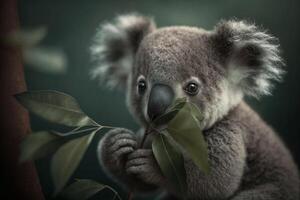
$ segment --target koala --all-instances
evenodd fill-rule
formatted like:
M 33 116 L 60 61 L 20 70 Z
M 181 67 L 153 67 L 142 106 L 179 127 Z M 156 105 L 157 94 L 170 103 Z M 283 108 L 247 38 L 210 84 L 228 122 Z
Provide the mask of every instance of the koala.
M 110 88 L 119 88 L 126 91 L 126 100 L 129 110 L 141 126 L 140 130 L 136 132 L 121 128 L 112 129 L 99 141 L 97 153 L 101 166 L 111 177 L 129 190 L 133 190 L 139 194 L 146 194 L 156 191 L 164 191 L 166 199 L 199 199 L 203 200 L 214 199 L 247 200 L 299 200 L 299 174 L 298 169 L 288 149 L 272 128 L 243 100 L 245 96 L 259 97 L 270 94 L 274 82 L 282 79 L 284 63 L 280 55 L 278 40 L 268 33 L 255 25 L 245 21 L 231 20 L 219 22 L 212 31 L 196 27 L 176 26 L 157 28 L 152 18 L 142 16 L 138 14 L 118 15 L 113 22 L 103 23 L 97 32 L 92 48 L 92 53 L 97 64 L 92 71 L 92 76 L 98 78 Z M 183 153 L 188 187 L 186 194 L 179 194 L 162 173 L 153 155 L 151 148 L 151 134 L 147 137 L 145 145 L 141 148 L 141 140 L 146 126 L 156 117 L 162 114 L 175 99 L 184 97 L 198 106 L 203 115 L 203 120 L 199 122 L 203 130 L 203 134 L 208 146 L 208 161 L 211 169 L 209 174 L 204 174 L 185 153 Z

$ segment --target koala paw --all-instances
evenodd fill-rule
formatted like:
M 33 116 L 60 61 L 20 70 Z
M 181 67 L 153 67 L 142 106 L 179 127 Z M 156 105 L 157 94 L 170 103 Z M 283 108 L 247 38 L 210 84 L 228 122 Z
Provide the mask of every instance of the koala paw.
M 127 174 L 132 175 L 144 182 L 148 184 L 156 185 L 160 186 L 163 181 L 163 176 L 159 167 L 155 159 L 151 149 L 138 149 L 128 155 L 127 160 L 125 167 L 126 171 Z
M 137 145 L 136 137 L 132 131 L 125 129 L 121 128 L 117 128 L 108 132 L 103 140 L 99 146 L 101 156 L 100 158 L 102 162 L 105 166 L 108 169 L 113 172 L 120 173 L 125 170 L 123 170 L 125 165 L 126 155 L 133 152 Z

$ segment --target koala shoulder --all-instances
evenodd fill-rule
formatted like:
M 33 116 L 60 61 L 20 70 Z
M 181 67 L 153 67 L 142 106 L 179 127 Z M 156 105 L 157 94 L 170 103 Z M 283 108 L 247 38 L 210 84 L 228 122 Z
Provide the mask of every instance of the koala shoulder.
M 242 185 L 259 185 L 271 181 L 281 183 L 280 190 L 282 194 L 286 193 L 287 197 L 291 194 L 299 194 L 299 176 L 297 167 L 290 152 L 275 131 L 253 110 L 245 103 L 243 101 L 236 109 L 232 110 L 226 118 L 227 123 L 234 124 L 227 127 L 238 128 L 242 134 L 246 152 L 246 166 L 242 183 Z

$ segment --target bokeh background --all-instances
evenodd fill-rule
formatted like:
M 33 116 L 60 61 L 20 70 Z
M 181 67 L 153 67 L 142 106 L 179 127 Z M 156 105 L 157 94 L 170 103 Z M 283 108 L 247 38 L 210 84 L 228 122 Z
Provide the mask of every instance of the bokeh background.
M 222 1 L 202 0 L 176 1 L 166 0 L 162 1 L 154 0 L 149 1 L 133 0 L 123 1 L 101 0 L 77 1 L 63 0 L 58 1 L 46 0 L 27 0 L 18 2 L 21 28 L 32 28 L 42 25 L 48 26 L 48 36 L 42 41 L 42 45 L 54 46 L 62 48 L 68 57 L 68 68 L 66 72 L 61 74 L 48 73 L 35 70 L 25 64 L 25 74 L 29 90 L 53 89 L 65 92 L 75 97 L 79 102 L 83 110 L 100 124 L 117 126 L 137 130 L 138 126 L 127 110 L 124 99 L 124 91 L 110 91 L 100 85 L 95 80 L 91 80 L 89 74 L 91 63 L 89 48 L 96 30 L 100 23 L 111 19 L 117 15 L 132 12 L 136 12 L 154 17 L 158 27 L 174 25 L 185 25 L 202 27 L 206 29 L 212 29 L 219 20 L 232 18 L 245 19 L 260 25 L 279 38 L 286 63 L 288 72 L 285 76 L 283 83 L 277 84 L 272 96 L 263 97 L 261 100 L 247 99 L 250 104 L 260 113 L 262 117 L 278 131 L 280 136 L 292 152 L 298 164 L 300 163 L 299 148 L 300 138 L 299 134 L 300 96 L 300 58 L 299 54 L 300 50 L 299 1 L 295 0 L 282 1 L 278 0 L 254 0 L 248 1 L 232 0 Z M 100 136 L 97 135 L 73 178 L 88 178 L 111 185 L 120 191 L 119 187 L 108 178 L 100 169 L 96 157 L 96 146 Z M 49 162 L 51 157 L 46 157 L 36 162 L 41 184 L 47 200 L 51 198 L 53 188 L 50 175 Z M 54 126 L 34 116 L 30 116 L 33 131 L 49 129 Z M 110 194 L 105 192 L 97 197 L 108 198 Z M 125 197 L 125 193 L 121 192 L 121 196 Z

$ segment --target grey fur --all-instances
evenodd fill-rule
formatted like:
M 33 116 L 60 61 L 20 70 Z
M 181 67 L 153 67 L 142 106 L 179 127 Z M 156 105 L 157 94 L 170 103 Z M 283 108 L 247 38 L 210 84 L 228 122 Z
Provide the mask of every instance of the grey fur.
M 127 77 L 131 69 L 133 63 L 134 55 L 138 47 L 139 43 L 143 37 L 154 29 L 155 29 L 155 25 L 152 19 L 148 18 L 135 14 L 126 15 L 117 17 L 113 23 L 106 23 L 101 25 L 94 39 L 94 43 L 91 48 L 92 56 L 96 63 L 96 67 L 94 69 L 91 74 L 93 78 L 100 78 L 108 86 L 112 88 L 117 87 L 121 87 L 126 85 Z
M 223 40 L 223 44 L 227 44 L 221 53 L 224 55 L 224 50 L 230 52 L 227 59 L 227 65 L 233 65 L 227 67 L 234 67 L 230 70 L 237 71 L 238 67 L 243 74 L 243 79 L 239 83 L 246 94 L 258 97 L 262 95 L 269 94 L 272 87 L 272 80 L 280 80 L 284 72 L 282 68 L 284 63 L 280 55 L 278 40 L 264 30 L 260 30 L 253 24 L 242 21 L 230 20 L 232 21 L 222 21 L 215 27 L 217 41 Z
M 283 72 L 281 68 L 282 60 L 279 54 L 278 46 L 274 42 L 275 38 L 251 24 L 241 21 L 224 21 L 217 25 L 215 29 L 210 31 L 192 27 L 171 27 L 156 29 L 145 26 L 140 26 L 141 20 L 132 20 L 127 27 L 139 27 L 136 34 L 143 37 L 136 40 L 129 35 L 116 37 L 113 40 L 126 44 L 136 44 L 135 48 L 129 45 L 108 46 L 105 39 L 95 45 L 105 46 L 107 52 L 114 55 L 116 47 L 123 52 L 130 51 L 131 64 L 121 77 L 116 68 L 109 73 L 103 73 L 104 78 L 124 85 L 127 80 L 127 103 L 130 110 L 143 127 L 148 123 L 147 112 L 147 102 L 152 85 L 156 83 L 163 83 L 169 85 L 174 91 L 177 97 L 187 96 L 189 100 L 198 105 L 204 116 L 203 125 L 205 138 L 208 144 L 209 160 L 212 170 L 209 175 L 203 174 L 188 157 L 184 154 L 187 175 L 188 191 L 185 197 L 189 199 L 215 199 L 250 200 L 254 199 L 269 200 L 299 200 L 299 176 L 297 167 L 290 153 L 277 135 L 243 100 L 244 95 L 258 96 L 269 93 L 272 80 L 279 80 Z M 147 138 L 145 148 L 139 149 L 143 129 L 136 134 L 126 129 L 113 129 L 99 143 L 98 153 L 101 166 L 109 175 L 129 189 L 133 187 L 142 194 L 162 188 L 175 198 L 181 198 L 183 194 L 178 194 L 162 174 L 150 150 L 152 137 Z M 183 92 L 183 88 L 190 79 L 198 82 L 201 91 L 196 96 L 189 96 Z M 149 86 L 143 95 L 139 95 L 137 91 L 137 80 L 143 76 Z M 114 59 L 108 59 L 105 53 L 101 63 L 116 63 L 124 57 L 111 55 Z M 112 30 L 120 30 L 120 23 L 110 24 Z M 105 65 L 108 71 L 114 65 Z M 118 18 L 126 21 L 127 16 L 122 16 Z M 142 21 L 147 18 L 139 17 Z M 103 35 L 109 35 L 109 31 Z

